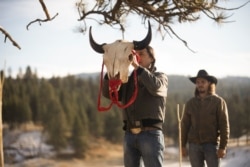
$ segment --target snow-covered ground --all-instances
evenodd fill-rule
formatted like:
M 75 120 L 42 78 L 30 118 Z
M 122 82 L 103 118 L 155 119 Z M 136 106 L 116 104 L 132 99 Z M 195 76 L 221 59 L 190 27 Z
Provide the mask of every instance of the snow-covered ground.
M 225 158 L 221 159 L 221 167 L 250 167 L 250 146 L 241 146 L 237 147 L 235 146 L 233 147 L 229 147 L 227 151 L 227 154 Z M 179 161 L 171 161 L 165 160 L 165 166 L 168 167 L 175 167 L 180 166 L 180 165 Z M 182 167 L 190 167 L 190 163 L 189 163 L 188 159 L 183 159 L 182 163 L 181 164 Z M 174 154 L 178 155 L 178 151 L 177 148 L 170 148 L 170 152 Z M 168 149 L 167 147 L 166 149 Z
M 41 132 L 42 131 L 34 131 L 24 132 L 24 133 L 20 131 L 13 131 L 10 133 L 4 133 L 3 138 L 4 152 L 4 156 L 5 162 L 10 163 L 16 163 L 24 161 L 25 159 L 29 159 L 37 157 L 49 157 L 53 156 L 53 152 L 52 149 L 54 148 L 44 143 L 43 138 L 44 138 Z
M 226 157 L 222 161 L 222 167 L 250 167 L 250 146 L 241 146 L 239 147 L 233 147 L 228 149 L 228 152 Z
M 18 132 L 9 133 L 4 133 L 4 151 L 5 155 L 4 156 L 6 163 L 5 167 L 34 167 L 34 164 L 36 164 L 35 167 L 47 166 L 54 167 L 62 167 L 60 166 L 68 167 L 67 165 L 59 165 L 60 163 L 55 160 L 49 160 L 49 156 L 50 157 L 54 155 L 53 151 L 53 147 L 50 146 L 44 143 L 43 136 L 40 131 Z M 227 155 L 221 162 L 221 167 L 250 167 L 250 146 L 241 146 L 237 147 L 236 146 L 232 147 L 228 147 Z M 166 167 L 176 167 L 180 166 L 178 155 L 179 155 L 178 148 L 174 147 L 166 147 L 166 154 L 164 163 Z M 81 165 L 79 161 L 71 160 L 75 162 L 73 163 L 71 161 L 69 167 L 87 166 L 93 167 L 99 164 L 91 164 L 91 162 L 80 161 L 85 165 Z M 116 167 L 122 167 L 122 159 L 121 157 L 118 159 L 114 159 L 111 164 L 107 164 L 107 166 Z M 183 167 L 190 167 L 188 159 L 183 158 L 181 165 Z M 101 162 L 105 162 L 104 158 Z M 41 163 L 41 165 L 38 164 Z

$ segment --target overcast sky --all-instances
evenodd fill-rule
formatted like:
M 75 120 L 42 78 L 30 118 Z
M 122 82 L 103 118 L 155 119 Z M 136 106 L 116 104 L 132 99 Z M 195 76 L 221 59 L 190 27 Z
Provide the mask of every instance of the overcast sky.
M 101 72 L 102 56 L 94 51 L 89 45 L 88 30 L 85 35 L 80 33 L 76 33 L 76 29 L 83 24 L 77 20 L 79 17 L 74 5 L 75 1 L 63 0 L 44 0 L 50 13 L 51 17 L 58 13 L 60 14 L 51 22 L 46 22 L 41 25 L 34 23 L 26 31 L 26 27 L 29 22 L 39 18 L 44 19 L 45 15 L 38 0 L 0 0 L 0 24 L 12 37 L 21 47 L 21 50 L 14 47 L 10 41 L 4 42 L 4 35 L 0 32 L 0 69 L 11 69 L 14 78 L 21 68 L 24 72 L 27 66 L 30 66 L 33 71 L 37 71 L 38 77 L 65 76 L 69 74 L 76 74 L 90 72 Z M 231 11 L 233 15 L 227 20 L 235 22 L 219 25 L 204 17 L 197 22 L 181 24 L 177 23 L 171 26 L 177 34 L 183 39 L 187 41 L 190 48 L 196 52 L 195 54 L 185 47 L 183 43 L 174 36 L 166 35 L 164 41 L 157 33 L 153 24 L 153 37 L 150 45 L 155 48 L 156 56 L 156 64 L 158 71 L 162 71 L 169 75 L 175 74 L 180 75 L 195 76 L 200 69 L 206 69 L 209 74 L 219 77 L 234 76 L 246 76 L 250 77 L 250 44 L 249 40 L 250 36 L 250 4 L 236 11 Z M 122 32 L 107 26 L 99 26 L 93 22 L 89 22 L 89 26 L 92 26 L 92 32 L 95 39 L 98 43 L 109 43 L 122 38 Z M 127 20 L 127 28 L 124 36 L 126 40 L 130 41 L 143 39 L 147 32 L 147 28 L 141 24 L 140 19 L 136 17 Z M 228 7 L 238 6 L 247 1 L 241 0 L 231 0 L 233 3 L 227 3 Z

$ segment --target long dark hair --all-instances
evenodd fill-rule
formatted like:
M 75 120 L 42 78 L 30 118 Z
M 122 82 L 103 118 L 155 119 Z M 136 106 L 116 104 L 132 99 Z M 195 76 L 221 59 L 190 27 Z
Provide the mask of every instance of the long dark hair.
M 149 55 L 153 60 L 153 63 L 152 61 L 150 68 L 148 69 L 152 72 L 156 70 L 155 63 L 156 59 L 155 61 L 155 56 L 154 49 L 150 46 L 148 45 L 146 48 L 146 50 Z

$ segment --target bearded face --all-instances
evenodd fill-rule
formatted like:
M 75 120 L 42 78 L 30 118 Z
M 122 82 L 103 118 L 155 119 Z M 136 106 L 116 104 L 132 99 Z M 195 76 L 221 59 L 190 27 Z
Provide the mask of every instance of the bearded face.
M 197 90 L 199 93 L 200 94 L 207 94 L 208 92 L 208 90 L 210 83 L 207 79 L 201 78 L 197 78 L 196 81 L 196 86 Z

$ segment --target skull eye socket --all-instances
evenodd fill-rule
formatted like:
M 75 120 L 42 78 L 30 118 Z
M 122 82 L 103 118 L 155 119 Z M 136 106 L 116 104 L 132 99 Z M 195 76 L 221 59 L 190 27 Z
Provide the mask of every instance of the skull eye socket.
M 133 60 L 133 55 L 131 53 L 128 57 L 130 62 L 131 61 Z

